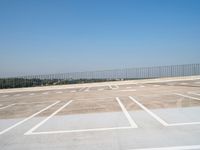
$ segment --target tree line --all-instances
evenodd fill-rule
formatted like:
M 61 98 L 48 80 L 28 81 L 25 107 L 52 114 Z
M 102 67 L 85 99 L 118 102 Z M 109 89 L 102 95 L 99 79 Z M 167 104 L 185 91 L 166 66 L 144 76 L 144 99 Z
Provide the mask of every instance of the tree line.
M 0 89 L 13 88 L 31 87 L 42 86 L 56 85 L 71 84 L 85 83 L 100 82 L 110 81 L 114 81 L 114 79 L 34 79 L 16 78 L 2 78 L 4 79 L 0 79 Z

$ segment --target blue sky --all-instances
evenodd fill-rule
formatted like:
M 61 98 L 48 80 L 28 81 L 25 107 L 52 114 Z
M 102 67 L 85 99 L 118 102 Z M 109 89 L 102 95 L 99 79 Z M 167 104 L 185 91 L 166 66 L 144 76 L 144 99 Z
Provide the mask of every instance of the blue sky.
M 111 69 L 150 66 L 168 65 L 175 64 L 200 63 L 200 0 L 103 0 L 9 0 L 0 0 L 0 76 L 53 73 Z

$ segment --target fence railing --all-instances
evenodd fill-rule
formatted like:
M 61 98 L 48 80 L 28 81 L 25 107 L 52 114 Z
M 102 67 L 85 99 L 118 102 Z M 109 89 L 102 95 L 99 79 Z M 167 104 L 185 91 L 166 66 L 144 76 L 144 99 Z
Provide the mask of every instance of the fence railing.
M 9 78 L 4 78 L 0 79 L 0 88 L 10 88 L 20 87 L 41 86 L 48 85 L 67 84 L 76 83 L 93 82 L 97 82 L 110 80 L 131 79 L 144 79 L 153 78 L 172 77 L 191 76 L 196 75 L 200 75 L 200 64 L 186 64 L 184 65 L 177 65 L 165 66 L 147 67 L 137 68 L 121 69 L 111 70 L 99 71 L 77 72 L 60 74 L 38 75 L 21 76 Z

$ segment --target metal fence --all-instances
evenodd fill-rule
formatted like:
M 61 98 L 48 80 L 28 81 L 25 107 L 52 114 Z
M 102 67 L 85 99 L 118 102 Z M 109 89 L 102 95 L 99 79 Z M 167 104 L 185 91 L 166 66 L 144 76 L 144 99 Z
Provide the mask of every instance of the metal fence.
M 147 67 L 137 68 L 121 69 L 111 70 L 99 71 L 77 72 L 60 74 L 38 75 L 20 76 L 13 78 L 8 78 L 0 79 L 0 88 L 20 87 L 37 86 L 44 85 L 61 84 L 76 83 L 74 82 L 70 82 L 68 81 L 78 80 L 82 80 L 78 82 L 87 82 L 87 80 L 98 81 L 110 80 L 129 79 L 145 79 L 152 78 L 173 77 L 178 77 L 185 76 L 200 75 L 200 64 L 186 64 L 184 65 L 177 65 L 165 66 Z
M 149 67 L 137 68 L 121 69 L 111 70 L 99 71 L 79 72 L 78 72 L 59 74 L 39 75 L 25 76 L 21 77 L 27 79 L 143 79 L 152 78 L 171 77 L 187 76 L 196 75 L 200 75 L 200 64 L 188 64 L 184 65 L 179 65 L 163 66 Z

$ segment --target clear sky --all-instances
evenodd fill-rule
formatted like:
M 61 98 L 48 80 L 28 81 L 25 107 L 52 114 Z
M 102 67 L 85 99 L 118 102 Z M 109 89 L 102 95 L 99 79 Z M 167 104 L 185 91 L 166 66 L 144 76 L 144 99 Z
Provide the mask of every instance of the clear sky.
M 200 63 L 200 0 L 104 0 L 0 0 L 0 76 L 15 75 L 53 73 L 109 69 L 164 65 L 177 64 Z

